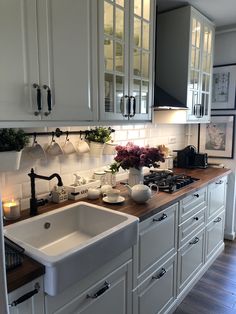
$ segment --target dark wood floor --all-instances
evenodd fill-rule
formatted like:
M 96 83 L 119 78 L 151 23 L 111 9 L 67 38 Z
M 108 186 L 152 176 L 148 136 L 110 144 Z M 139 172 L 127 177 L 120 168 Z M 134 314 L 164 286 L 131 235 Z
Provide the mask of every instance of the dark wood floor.
M 236 240 L 234 241 L 225 241 L 225 250 L 217 259 L 200 280 L 194 287 L 175 311 L 174 314 L 236 314 Z

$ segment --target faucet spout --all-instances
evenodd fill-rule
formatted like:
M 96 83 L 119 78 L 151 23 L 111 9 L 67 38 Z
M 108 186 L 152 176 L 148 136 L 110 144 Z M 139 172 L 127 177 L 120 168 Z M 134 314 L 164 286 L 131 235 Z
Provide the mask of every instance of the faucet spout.
M 31 183 L 31 190 L 30 209 L 30 215 L 32 216 L 37 215 L 38 211 L 38 206 L 46 205 L 44 204 L 48 201 L 42 200 L 37 200 L 36 196 L 35 187 L 35 180 L 36 178 L 49 181 L 54 178 L 57 178 L 58 182 L 57 185 L 59 186 L 63 186 L 63 183 L 61 178 L 59 174 L 55 173 L 51 174 L 53 175 L 47 176 L 39 175 L 35 173 L 33 167 L 28 175 L 30 177 Z

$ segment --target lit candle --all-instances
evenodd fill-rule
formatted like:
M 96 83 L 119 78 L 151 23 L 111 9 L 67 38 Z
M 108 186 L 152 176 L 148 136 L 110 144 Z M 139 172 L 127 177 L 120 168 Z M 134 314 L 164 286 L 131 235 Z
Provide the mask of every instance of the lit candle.
M 20 216 L 20 209 L 19 202 L 20 201 L 12 199 L 14 200 L 4 202 L 3 205 L 3 207 L 4 217 L 9 220 L 13 220 L 19 218 Z

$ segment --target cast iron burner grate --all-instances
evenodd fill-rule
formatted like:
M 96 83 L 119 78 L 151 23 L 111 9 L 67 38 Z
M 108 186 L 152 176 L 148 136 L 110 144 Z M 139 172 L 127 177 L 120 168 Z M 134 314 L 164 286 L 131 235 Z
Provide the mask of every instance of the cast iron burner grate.
M 159 190 L 164 192 L 171 193 L 172 193 L 196 181 L 200 179 L 198 179 L 184 174 L 176 174 L 171 171 L 168 171 L 164 170 L 155 172 L 157 171 L 152 172 L 149 174 L 144 176 L 144 184 L 147 185 L 155 184 L 158 186 Z

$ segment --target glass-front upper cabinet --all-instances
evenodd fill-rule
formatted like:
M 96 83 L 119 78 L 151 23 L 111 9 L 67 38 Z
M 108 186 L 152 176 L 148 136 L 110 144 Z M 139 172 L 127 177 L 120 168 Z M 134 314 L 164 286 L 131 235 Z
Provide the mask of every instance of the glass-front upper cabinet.
M 213 60 L 213 37 L 214 29 L 212 25 L 205 19 L 201 16 L 192 12 L 191 24 L 190 55 L 189 80 L 188 89 L 188 105 L 189 109 L 188 114 L 188 120 L 196 120 L 200 119 L 207 122 L 210 116 L 211 92 L 211 88 Z
M 184 105 L 187 107 L 186 114 L 186 123 L 205 123 L 210 121 L 211 95 L 211 87 L 213 68 L 214 29 L 214 24 L 196 9 L 190 6 L 185 6 L 158 14 L 157 23 L 156 80 L 157 84 L 166 92 L 179 101 L 180 105 Z
M 130 1 L 124 0 L 105 0 L 99 2 L 99 84 L 100 120 L 151 120 L 151 107 L 153 83 L 153 65 L 152 61 L 153 57 L 154 2 L 154 0 L 134 0 Z

